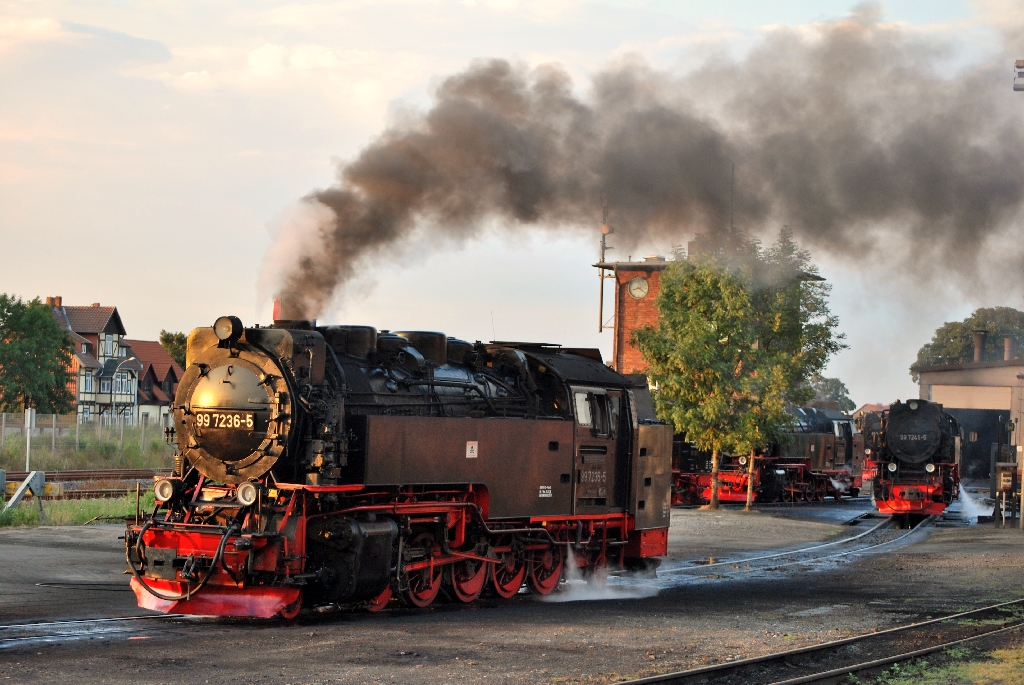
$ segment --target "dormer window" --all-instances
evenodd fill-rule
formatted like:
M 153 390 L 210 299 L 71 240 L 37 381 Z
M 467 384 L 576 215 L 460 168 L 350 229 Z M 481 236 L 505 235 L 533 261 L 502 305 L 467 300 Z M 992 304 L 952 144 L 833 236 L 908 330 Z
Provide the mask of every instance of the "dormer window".
M 87 343 L 82 343 L 81 346 L 81 353 L 83 354 L 87 354 L 88 348 L 88 347 Z

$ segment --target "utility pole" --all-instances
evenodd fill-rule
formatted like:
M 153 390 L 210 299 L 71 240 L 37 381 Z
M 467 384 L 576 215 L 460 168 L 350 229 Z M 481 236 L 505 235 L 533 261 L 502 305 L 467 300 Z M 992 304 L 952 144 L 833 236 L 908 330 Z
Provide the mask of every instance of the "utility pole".
M 603 332 L 604 326 L 603 310 L 604 298 L 604 280 L 609 277 L 605 274 L 606 252 L 615 248 L 607 245 L 606 240 L 608 235 L 614 233 L 614 229 L 607 223 L 607 206 L 603 206 L 602 218 L 599 269 L 599 333 Z

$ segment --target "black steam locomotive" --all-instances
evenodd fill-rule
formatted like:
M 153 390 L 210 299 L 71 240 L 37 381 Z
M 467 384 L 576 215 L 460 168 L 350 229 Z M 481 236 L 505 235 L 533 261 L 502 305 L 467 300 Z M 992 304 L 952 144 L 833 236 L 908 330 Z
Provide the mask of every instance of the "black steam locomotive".
M 874 499 L 881 513 L 918 518 L 929 515 L 941 514 L 949 503 L 958 497 L 961 430 L 958 421 L 943 410 L 942 405 L 924 400 L 893 403 L 887 411 L 866 414 L 859 419 L 859 430 L 864 434 L 866 466 L 873 479 Z
M 377 611 L 397 597 L 414 606 L 428 606 L 440 594 L 469 603 L 489 587 L 500 597 L 513 597 L 526 581 L 533 592 L 545 594 L 557 588 L 567 556 L 587 574 L 598 575 L 610 567 L 646 567 L 666 553 L 670 503 L 672 429 L 656 422 L 647 386 L 605 367 L 598 351 L 525 343 L 472 344 L 434 332 L 389 332 L 361 326 L 315 326 L 305 321 L 276 321 L 273 327 L 244 328 L 236 317 L 220 317 L 212 328 L 194 329 L 188 337 L 187 366 L 173 406 L 178 449 L 173 476 L 155 482 L 156 509 L 126 532 L 127 560 L 140 606 L 166 612 L 263 617 L 295 614 L 303 607 L 361 603 Z

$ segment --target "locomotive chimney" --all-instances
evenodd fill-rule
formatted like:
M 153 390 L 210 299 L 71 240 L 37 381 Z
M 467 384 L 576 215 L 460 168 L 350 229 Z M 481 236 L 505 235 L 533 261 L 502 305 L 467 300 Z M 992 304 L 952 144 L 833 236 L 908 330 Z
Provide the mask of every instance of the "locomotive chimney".
M 1013 349 L 1013 338 L 1010 336 L 1004 336 L 1004 361 L 1008 361 L 1013 359 L 1014 350 Z
M 974 331 L 974 362 L 976 363 L 984 361 L 984 354 L 987 332 L 986 330 L 980 329 Z
M 285 307 L 280 299 L 273 300 L 273 324 L 275 328 L 300 329 L 309 329 L 315 326 L 315 322 L 290 316 L 293 312 L 286 306 Z

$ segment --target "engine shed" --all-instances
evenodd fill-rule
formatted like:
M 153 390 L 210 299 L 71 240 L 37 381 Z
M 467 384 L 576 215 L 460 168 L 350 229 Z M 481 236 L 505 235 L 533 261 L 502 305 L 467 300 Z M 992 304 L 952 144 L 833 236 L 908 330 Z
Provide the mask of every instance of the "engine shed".
M 1017 436 L 1024 413 L 1024 359 L 1015 354 L 1010 339 L 1004 341 L 1003 359 L 986 359 L 984 354 L 985 342 L 983 335 L 977 334 L 975 342 L 974 361 L 968 363 L 912 367 L 919 375 L 919 398 L 939 403 L 960 422 L 964 433 L 961 452 L 961 472 L 963 477 L 981 479 L 993 478 L 998 462 L 1016 462 L 1019 470 L 1022 465 L 1022 444 Z

